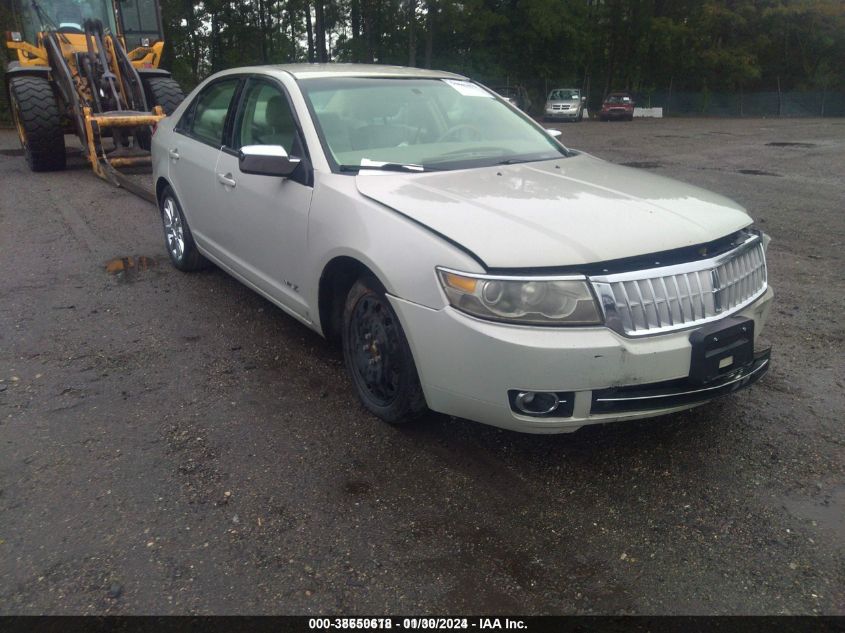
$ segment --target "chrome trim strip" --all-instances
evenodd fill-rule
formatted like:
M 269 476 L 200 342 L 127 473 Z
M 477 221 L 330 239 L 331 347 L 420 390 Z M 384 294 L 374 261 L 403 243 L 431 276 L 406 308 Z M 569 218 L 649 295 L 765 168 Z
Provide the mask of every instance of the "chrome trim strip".
M 467 272 L 440 266 L 436 266 L 436 271 L 450 273 L 474 279 L 508 281 L 587 281 L 587 277 L 583 275 L 535 276 L 529 275 L 521 276 L 493 275 Z
M 623 402 L 630 401 L 669 398 L 697 394 L 724 388 L 753 376 L 768 365 L 771 360 L 765 359 L 760 365 L 747 372 L 737 376 L 732 380 L 724 382 L 714 386 L 682 392 L 677 392 L 658 394 L 654 395 L 616 398 L 597 398 L 595 402 Z

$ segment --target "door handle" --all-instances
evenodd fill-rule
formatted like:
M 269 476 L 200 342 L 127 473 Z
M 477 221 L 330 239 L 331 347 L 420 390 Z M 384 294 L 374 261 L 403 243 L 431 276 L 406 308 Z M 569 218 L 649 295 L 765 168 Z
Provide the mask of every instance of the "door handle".
M 219 182 L 225 186 L 233 188 L 236 186 L 236 182 L 233 178 L 231 173 L 223 174 L 218 173 L 217 178 L 218 182 Z
M 178 149 L 169 149 L 169 157 L 173 160 L 179 160 L 180 156 Z

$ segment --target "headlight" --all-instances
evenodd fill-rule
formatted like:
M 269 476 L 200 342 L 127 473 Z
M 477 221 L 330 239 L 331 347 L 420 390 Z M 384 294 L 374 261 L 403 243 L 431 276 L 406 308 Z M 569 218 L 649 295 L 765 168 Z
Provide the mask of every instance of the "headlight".
M 490 276 L 459 272 L 437 268 L 438 277 L 452 307 L 477 317 L 492 320 L 535 325 L 596 325 L 602 322 L 592 293 L 585 279 L 580 276 L 554 278 L 550 277 L 523 278 Z

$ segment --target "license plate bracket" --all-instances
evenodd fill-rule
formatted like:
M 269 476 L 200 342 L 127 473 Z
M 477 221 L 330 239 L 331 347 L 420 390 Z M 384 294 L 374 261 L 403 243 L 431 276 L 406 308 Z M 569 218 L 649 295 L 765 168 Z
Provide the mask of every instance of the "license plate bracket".
M 692 347 L 689 377 L 690 382 L 701 385 L 706 384 L 752 363 L 754 359 L 754 320 L 743 317 L 729 317 L 692 332 L 689 339 Z

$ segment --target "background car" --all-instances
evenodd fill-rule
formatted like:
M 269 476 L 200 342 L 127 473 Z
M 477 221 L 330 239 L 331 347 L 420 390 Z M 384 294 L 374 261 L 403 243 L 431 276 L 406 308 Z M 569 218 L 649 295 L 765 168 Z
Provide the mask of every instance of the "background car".
M 545 104 L 543 116 L 546 121 L 562 120 L 565 121 L 581 121 L 586 107 L 586 96 L 582 96 L 581 90 L 573 88 L 559 88 L 551 91 L 548 96 Z
M 532 102 L 526 89 L 520 85 L 510 85 L 512 86 L 496 87 L 492 89 L 507 101 L 527 113 L 529 112 L 532 105 Z
M 613 120 L 624 120 L 633 121 L 633 116 L 635 103 L 631 95 L 626 92 L 611 92 L 605 99 L 602 105 L 599 115 L 600 120 L 604 121 Z

